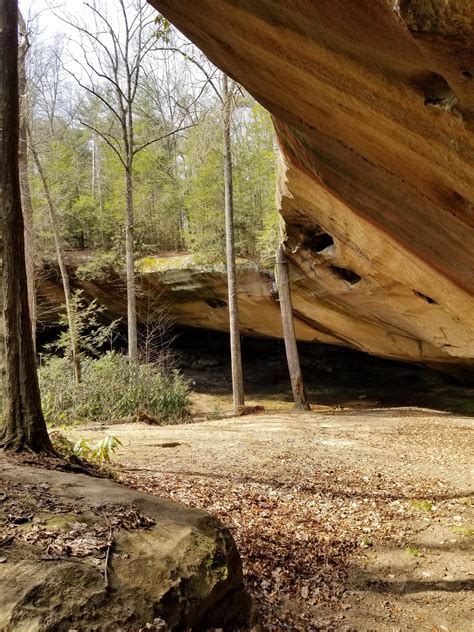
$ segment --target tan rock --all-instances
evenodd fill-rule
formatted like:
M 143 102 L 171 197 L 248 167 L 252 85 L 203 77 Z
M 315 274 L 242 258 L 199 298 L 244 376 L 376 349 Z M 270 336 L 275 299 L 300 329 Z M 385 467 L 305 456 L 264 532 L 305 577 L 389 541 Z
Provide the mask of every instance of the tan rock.
M 209 0 L 195 1 L 151 0 L 153 5 L 184 31 L 219 66 L 244 85 L 273 114 L 282 152 L 281 209 L 287 228 L 294 266 L 295 302 L 299 320 L 328 338 L 378 355 L 427 362 L 472 363 L 474 356 L 474 217 L 473 210 L 474 6 L 470 0 L 321 0 L 290 2 L 283 0 Z
M 206 629 L 221 627 L 228 629 L 247 629 L 251 607 L 250 600 L 243 588 L 241 562 L 233 540 L 228 530 L 214 518 L 200 510 L 192 509 L 129 489 L 111 481 L 82 475 L 15 465 L 1 458 L 0 463 L 0 486 L 4 489 L 7 503 L 13 486 L 21 486 L 21 499 L 30 495 L 33 500 L 32 513 L 41 505 L 42 492 L 48 495 L 47 509 L 36 516 L 42 523 L 25 523 L 21 528 L 35 529 L 38 524 L 64 540 L 70 529 L 84 524 L 84 540 L 104 523 L 107 541 L 108 524 L 117 508 L 131 507 L 153 523 L 149 528 L 119 528 L 111 531 L 112 546 L 107 563 L 103 552 L 75 554 L 71 545 L 68 554 L 48 559 L 47 539 L 38 539 L 35 545 L 15 539 L 2 549 L 6 559 L 0 566 L 0 630 L 5 632 L 86 631 L 135 632 L 158 618 L 166 624 L 165 630 Z M 8 528 L 8 521 L 0 509 L 3 527 Z M 74 512 L 63 505 L 73 503 Z M 104 576 L 106 564 L 108 570 L 106 582 Z

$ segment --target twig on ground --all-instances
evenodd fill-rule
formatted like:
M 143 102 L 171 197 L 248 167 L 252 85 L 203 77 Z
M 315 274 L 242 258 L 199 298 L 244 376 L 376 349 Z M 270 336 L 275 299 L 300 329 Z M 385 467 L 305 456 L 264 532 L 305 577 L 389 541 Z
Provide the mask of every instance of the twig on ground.
M 109 533 L 109 539 L 106 554 L 104 566 L 104 582 L 106 588 L 109 584 L 108 579 L 108 568 L 109 560 L 113 543 L 113 537 L 112 528 L 110 528 Z
M 10 536 L 9 536 L 0 541 L 0 547 L 4 546 L 9 543 L 14 539 L 14 536 L 12 535 Z

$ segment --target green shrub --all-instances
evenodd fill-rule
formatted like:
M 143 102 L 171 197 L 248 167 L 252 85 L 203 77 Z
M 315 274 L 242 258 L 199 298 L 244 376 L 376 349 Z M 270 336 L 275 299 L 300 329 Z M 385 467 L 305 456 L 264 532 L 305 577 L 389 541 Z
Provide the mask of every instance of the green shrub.
M 68 439 L 64 433 L 59 430 L 54 430 L 48 434 L 56 451 L 66 457 L 75 456 L 95 464 L 111 463 L 111 457 L 119 447 L 123 445 L 121 441 L 115 436 L 106 435 L 103 439 L 96 441 L 88 440 L 81 438 L 74 443 Z
M 67 358 L 49 357 L 39 370 L 39 377 L 43 409 L 46 420 L 51 425 L 89 421 L 108 421 L 129 418 L 142 411 L 164 424 L 177 423 L 186 419 L 188 415 L 188 403 L 189 383 L 177 370 L 167 374 L 152 364 L 130 364 L 125 356 L 114 352 L 109 352 L 99 358 L 87 358 L 83 359 L 82 378 L 80 385 L 74 383 L 70 362 Z

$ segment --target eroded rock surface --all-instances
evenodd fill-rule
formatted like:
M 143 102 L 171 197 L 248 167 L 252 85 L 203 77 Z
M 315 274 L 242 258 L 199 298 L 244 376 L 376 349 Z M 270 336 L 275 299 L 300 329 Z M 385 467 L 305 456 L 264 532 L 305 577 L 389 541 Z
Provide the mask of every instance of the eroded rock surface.
M 185 629 L 202 630 L 223 626 L 227 629 L 246 629 L 251 604 L 243 588 L 240 558 L 230 533 L 215 519 L 203 512 L 131 490 L 110 481 L 86 476 L 15 465 L 2 458 L 0 462 L 0 514 L 2 523 L 0 569 L 0 630 L 5 632 L 68 631 L 136 631 L 158 618 L 166 622 L 168 631 Z M 145 526 L 130 527 L 130 514 L 143 521 Z M 112 544 L 106 561 L 107 543 Z
M 180 326 L 200 328 L 210 330 L 229 331 L 228 308 L 227 275 L 223 265 L 199 265 L 194 263 L 191 256 L 178 255 L 165 257 L 147 257 L 137 263 L 137 306 L 140 323 L 170 321 Z M 243 335 L 282 338 L 281 319 L 273 274 L 252 261 L 241 259 L 237 263 L 241 331 Z M 87 300 L 96 299 L 105 309 L 104 315 L 109 319 L 126 319 L 127 310 L 125 281 L 112 269 L 103 270 L 98 276 L 85 279 L 77 276 L 77 262 L 70 261 L 68 267 L 72 288 L 81 290 Z M 54 267 L 45 267 L 39 275 L 38 295 L 39 324 L 45 327 L 57 326 L 60 312 L 64 309 L 64 297 L 60 278 Z M 337 343 L 338 341 L 302 321 L 295 322 L 297 335 L 300 340 Z
M 295 305 L 299 320 L 330 340 L 378 355 L 427 362 L 472 364 L 474 355 L 474 216 L 473 212 L 474 6 L 471 0 L 293 0 L 201 0 L 152 0 L 152 4 L 194 41 L 219 66 L 246 87 L 273 114 L 282 153 L 280 185 L 282 214 L 286 223 L 292 262 Z

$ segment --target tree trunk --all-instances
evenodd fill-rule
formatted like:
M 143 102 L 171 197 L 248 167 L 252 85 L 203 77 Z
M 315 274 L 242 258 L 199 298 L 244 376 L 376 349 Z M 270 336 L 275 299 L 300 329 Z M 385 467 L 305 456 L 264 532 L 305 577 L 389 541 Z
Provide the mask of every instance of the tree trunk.
M 229 319 L 233 399 L 234 412 L 237 413 L 239 408 L 244 405 L 244 395 L 240 340 L 235 254 L 234 235 L 232 163 L 230 130 L 231 122 L 231 97 L 229 90 L 227 77 L 223 72 L 222 77 L 223 121 L 223 143 L 225 203 L 226 250 L 229 308 Z
M 33 212 L 28 173 L 28 162 L 27 129 L 28 105 L 26 70 L 26 58 L 29 47 L 27 29 L 21 13 L 19 11 L 19 24 L 20 38 L 18 50 L 18 81 L 20 105 L 19 150 L 19 170 L 21 198 L 25 231 L 25 251 L 29 309 L 34 350 L 36 338 L 36 302 L 35 279 L 34 254 Z
M 48 181 L 39 156 L 31 137 L 31 130 L 28 130 L 30 141 L 32 156 L 42 183 L 46 199 L 52 228 L 57 260 L 60 271 L 63 287 L 68 325 L 71 343 L 71 358 L 73 366 L 74 379 L 77 384 L 81 381 L 81 366 L 74 310 L 72 300 L 72 295 L 67 270 L 62 251 L 61 241 L 55 209 Z
M 130 361 L 134 362 L 138 361 L 138 347 L 137 324 L 136 299 L 135 273 L 134 262 L 134 239 L 133 230 L 134 226 L 133 197 L 132 164 L 129 161 L 128 167 L 125 172 L 126 204 L 126 265 L 127 287 L 127 315 L 128 337 L 128 356 Z
M 2 315 L 2 329 L 0 337 L 3 385 L 3 403 L 4 425 L 0 435 L 0 445 L 6 449 L 21 450 L 27 449 L 54 454 L 42 413 L 31 332 L 31 325 L 29 312 L 25 257 L 24 231 L 18 165 L 19 135 L 18 63 L 18 11 L 17 2 L 10 0 L 0 0 L 0 221 L 1 225 L 0 250 L 2 289 L 0 293 L 0 304 Z
M 300 366 L 299 357 L 294 328 L 293 314 L 291 298 L 291 292 L 289 280 L 288 263 L 283 244 L 280 244 L 277 250 L 276 257 L 276 277 L 278 288 L 280 306 L 287 361 L 295 405 L 298 409 L 311 410 L 306 394 Z

